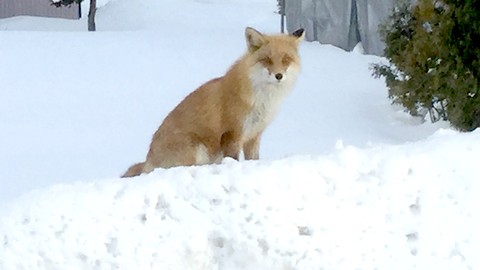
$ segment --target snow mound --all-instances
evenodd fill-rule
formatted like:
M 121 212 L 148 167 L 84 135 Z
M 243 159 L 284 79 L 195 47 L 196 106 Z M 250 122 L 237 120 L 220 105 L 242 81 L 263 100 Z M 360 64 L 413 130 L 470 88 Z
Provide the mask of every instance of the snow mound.
M 480 269 L 480 263 L 476 256 L 480 246 L 480 236 L 476 232 L 479 226 L 480 184 L 475 172 L 480 144 L 480 132 L 460 135 L 452 131 L 440 130 L 427 140 L 398 146 L 380 146 L 362 149 L 337 143 L 337 150 L 327 156 L 296 156 L 276 161 L 240 162 L 225 159 L 224 164 L 160 170 L 129 180 L 110 179 L 95 183 L 79 183 L 55 186 L 29 193 L 11 203 L 0 217 L 0 269 L 316 269 Z

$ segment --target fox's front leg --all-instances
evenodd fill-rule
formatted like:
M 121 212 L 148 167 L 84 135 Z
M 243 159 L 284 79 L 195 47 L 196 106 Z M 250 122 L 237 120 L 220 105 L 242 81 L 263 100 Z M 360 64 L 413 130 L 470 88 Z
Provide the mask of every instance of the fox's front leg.
M 224 157 L 230 157 L 236 160 L 239 160 L 239 157 L 241 149 L 240 139 L 240 135 L 234 132 L 227 132 L 222 135 L 221 142 L 222 150 L 223 148 Z
M 259 158 L 259 154 L 260 138 L 261 134 L 258 134 L 258 135 L 249 140 L 244 144 L 243 149 L 246 161 L 247 160 L 258 160 Z

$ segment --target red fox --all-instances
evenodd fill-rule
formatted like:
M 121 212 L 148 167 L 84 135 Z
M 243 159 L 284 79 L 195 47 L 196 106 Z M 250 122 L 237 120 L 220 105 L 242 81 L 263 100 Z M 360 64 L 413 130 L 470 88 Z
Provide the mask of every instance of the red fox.
M 289 35 L 265 35 L 252 28 L 246 27 L 245 34 L 248 50 L 241 58 L 234 63 L 224 76 L 208 81 L 186 97 L 177 107 L 170 112 L 154 135 L 145 162 L 138 163 L 130 167 L 122 177 L 131 177 L 150 172 L 157 168 L 168 168 L 176 166 L 186 166 L 219 163 L 225 156 L 238 160 L 242 151 L 246 160 L 259 159 L 259 147 L 261 135 L 274 116 L 282 100 L 292 87 L 300 70 L 300 61 L 298 53 L 298 46 L 304 35 L 304 30 L 300 29 Z

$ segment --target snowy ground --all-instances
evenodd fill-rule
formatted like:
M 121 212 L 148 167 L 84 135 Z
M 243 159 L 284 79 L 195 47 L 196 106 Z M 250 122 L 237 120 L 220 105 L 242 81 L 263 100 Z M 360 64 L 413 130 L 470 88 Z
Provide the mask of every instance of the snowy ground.
M 480 214 L 478 210 L 480 185 L 476 168 L 480 144 L 480 133 L 460 134 L 450 129 L 445 122 L 433 125 L 407 115 L 399 108 L 390 106 L 383 82 L 370 77 L 369 64 L 383 59 L 343 51 L 328 45 L 305 43 L 301 48 L 303 70 L 296 86 L 263 138 L 261 149 L 262 161 L 238 162 L 227 159 L 220 165 L 162 170 L 127 181 L 117 178 L 128 166 L 144 158 L 151 136 L 168 112 L 187 94 L 208 79 L 221 75 L 245 49 L 243 34 L 246 25 L 267 32 L 278 32 L 279 21 L 273 0 L 169 0 L 154 2 L 135 0 L 104 1 L 99 2 L 96 33 L 86 33 L 86 19 L 78 21 L 22 17 L 0 20 L 0 186 L 0 269 L 329 269 L 480 269 L 480 260 L 475 256 L 480 247 Z

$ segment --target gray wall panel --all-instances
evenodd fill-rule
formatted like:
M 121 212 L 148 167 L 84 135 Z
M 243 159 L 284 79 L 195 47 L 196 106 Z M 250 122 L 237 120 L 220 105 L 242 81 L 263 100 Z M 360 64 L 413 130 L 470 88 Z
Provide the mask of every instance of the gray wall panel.
M 71 19 L 79 19 L 79 5 L 74 4 L 69 7 L 65 7 L 57 8 L 51 5 L 51 2 L 48 0 L 0 0 L 0 18 L 5 18 L 15 16 L 34 16 L 51 17 Z
M 346 50 L 352 50 L 360 40 L 367 54 L 383 55 L 384 45 L 378 32 L 378 27 L 380 23 L 384 22 L 392 10 L 397 0 L 286 0 L 286 13 L 287 29 L 290 33 L 301 27 L 305 28 L 306 32 L 306 39 L 310 41 L 317 41 L 327 44 L 331 44 Z

